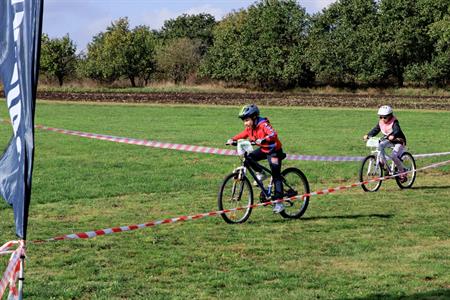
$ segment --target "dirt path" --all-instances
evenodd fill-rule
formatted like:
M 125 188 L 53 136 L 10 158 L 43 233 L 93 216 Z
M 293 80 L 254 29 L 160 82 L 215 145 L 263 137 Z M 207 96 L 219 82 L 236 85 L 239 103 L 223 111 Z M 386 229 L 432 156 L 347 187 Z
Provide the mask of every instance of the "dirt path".
M 52 92 L 38 92 L 38 99 L 91 102 L 145 103 L 172 104 L 207 104 L 230 105 L 241 105 L 251 102 L 263 105 L 292 106 L 333 107 L 347 107 L 374 108 L 384 104 L 388 104 L 398 108 L 450 110 L 450 97 L 440 96 L 400 96 L 380 95 L 358 94 L 333 94 L 285 93 L 260 93 L 256 92 L 242 93 L 191 93 L 187 92 L 183 93 L 170 92 L 162 93 L 74 93 Z

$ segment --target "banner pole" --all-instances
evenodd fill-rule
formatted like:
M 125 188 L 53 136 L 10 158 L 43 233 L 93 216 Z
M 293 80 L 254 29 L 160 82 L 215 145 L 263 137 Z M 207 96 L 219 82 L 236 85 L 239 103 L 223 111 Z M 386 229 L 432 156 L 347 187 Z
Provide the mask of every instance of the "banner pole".
M 18 281 L 18 300 L 23 300 L 23 292 L 24 284 L 25 276 L 24 278 L 25 259 L 25 240 L 21 241 L 21 245 L 23 248 L 22 252 L 21 250 L 20 263 L 20 269 Z
M 24 261 L 25 257 L 23 256 L 21 256 L 20 261 L 20 271 L 18 281 L 18 299 L 21 300 L 23 299 L 23 292 L 24 276 Z

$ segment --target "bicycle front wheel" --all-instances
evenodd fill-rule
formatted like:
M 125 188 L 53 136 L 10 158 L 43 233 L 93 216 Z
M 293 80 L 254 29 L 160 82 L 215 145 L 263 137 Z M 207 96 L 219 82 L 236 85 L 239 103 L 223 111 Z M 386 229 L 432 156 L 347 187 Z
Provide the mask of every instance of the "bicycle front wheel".
M 248 179 L 245 176 L 239 180 L 239 173 L 230 173 L 224 180 L 220 188 L 218 196 L 218 208 L 225 211 L 221 215 L 225 222 L 230 224 L 243 223 L 249 218 L 252 210 L 251 206 L 253 203 L 253 193 L 251 185 Z
M 415 160 L 412 155 L 408 152 L 404 152 L 401 156 L 400 158 L 402 162 L 404 168 L 404 172 L 405 171 L 411 172 L 406 174 L 407 178 L 405 182 L 402 182 L 402 181 L 399 176 L 394 177 L 397 183 L 397 185 L 402 189 L 404 189 L 412 187 L 416 177 L 416 165 Z
M 281 174 L 283 178 L 283 191 L 284 197 L 291 198 L 296 196 L 297 198 L 294 200 L 287 200 L 283 202 L 285 209 L 279 213 L 283 218 L 293 218 L 291 219 L 300 218 L 304 214 L 308 206 L 309 202 L 309 196 L 301 196 L 310 193 L 309 185 L 306 177 L 299 169 L 295 168 L 286 168 Z
M 383 176 L 383 171 L 380 164 L 376 164 L 376 157 L 373 155 L 368 155 L 363 161 L 360 170 L 359 174 L 359 178 L 360 182 L 366 182 Z M 380 187 L 383 181 L 376 181 L 367 183 L 361 185 L 362 189 L 366 192 L 373 192 L 377 191 Z

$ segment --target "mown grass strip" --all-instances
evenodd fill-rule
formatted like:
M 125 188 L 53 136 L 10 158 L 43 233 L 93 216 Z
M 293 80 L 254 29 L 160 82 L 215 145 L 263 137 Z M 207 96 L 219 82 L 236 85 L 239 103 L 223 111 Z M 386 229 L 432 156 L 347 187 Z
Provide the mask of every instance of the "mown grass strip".
M 29 299 L 75 299 L 98 298 L 103 299 L 232 298 L 339 299 L 402 298 L 444 298 L 449 296 L 450 239 L 448 233 L 448 218 L 450 191 L 449 166 L 420 173 L 413 189 L 401 191 L 392 180 L 384 183 L 378 193 L 365 193 L 358 189 L 314 198 L 302 220 L 287 221 L 272 213 L 270 208 L 254 210 L 250 220 L 241 226 L 229 226 L 218 217 L 91 239 L 29 246 L 25 293 Z M 66 136 L 37 130 L 32 200 L 29 224 L 29 239 L 42 239 L 58 235 L 139 222 L 215 210 L 218 187 L 224 176 L 238 164 L 237 158 L 153 149 Z M 57 127 L 97 133 L 216 147 L 222 147 L 225 140 L 243 128 L 236 116 L 239 107 L 191 106 L 55 104 L 37 102 L 36 123 Z M 284 108 L 262 107 L 263 114 L 268 116 L 281 136 L 286 152 L 314 155 L 364 155 L 368 153 L 361 138 L 376 121 L 376 113 L 368 110 Z M 409 150 L 414 153 L 440 152 L 450 149 L 448 112 L 398 110 L 397 114 L 408 138 Z M 284 165 L 300 167 L 307 175 L 313 190 L 355 182 L 359 163 L 291 162 Z M 15 239 L 12 210 L 0 200 L 0 241 Z M 12 132 L 8 125 L 0 125 L 0 144 L 6 145 Z M 420 161 L 419 167 L 443 159 L 428 158 Z M 0 117 L 7 118 L 7 111 L 2 107 Z

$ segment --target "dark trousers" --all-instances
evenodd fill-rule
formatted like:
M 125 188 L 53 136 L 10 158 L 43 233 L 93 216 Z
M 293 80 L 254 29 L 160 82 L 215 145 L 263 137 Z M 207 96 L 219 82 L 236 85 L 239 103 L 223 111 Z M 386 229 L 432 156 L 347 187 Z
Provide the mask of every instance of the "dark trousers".
M 254 171 L 259 172 L 263 172 L 262 168 L 260 168 L 256 162 L 267 158 L 272 174 L 275 191 L 274 195 L 274 199 L 278 199 L 283 197 L 283 186 L 281 178 L 281 170 L 282 160 L 285 156 L 282 149 L 270 154 L 262 152 L 260 147 L 249 154 L 248 157 L 249 158 L 248 162 Z

